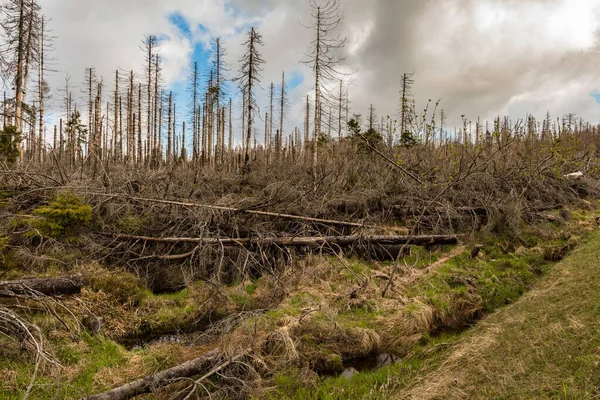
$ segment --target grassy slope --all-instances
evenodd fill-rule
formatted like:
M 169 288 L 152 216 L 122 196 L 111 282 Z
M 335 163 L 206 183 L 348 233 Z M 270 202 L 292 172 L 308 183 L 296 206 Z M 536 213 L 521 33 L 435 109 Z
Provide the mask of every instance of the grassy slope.
M 560 263 L 528 293 L 518 301 L 483 320 L 455 344 L 441 365 L 427 373 L 413 386 L 394 393 L 401 399 L 489 399 L 540 399 L 549 398 L 572 399 L 591 399 L 600 397 L 600 233 L 594 233 L 570 256 Z

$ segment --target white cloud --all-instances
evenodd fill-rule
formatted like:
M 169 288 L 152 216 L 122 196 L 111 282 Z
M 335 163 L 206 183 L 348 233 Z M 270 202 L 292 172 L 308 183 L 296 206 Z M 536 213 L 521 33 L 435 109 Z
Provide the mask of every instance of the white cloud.
M 547 109 L 556 115 L 572 111 L 594 122 L 600 108 L 588 94 L 600 86 L 600 74 L 596 71 L 599 58 L 597 34 L 600 17 L 600 0 L 369 0 L 341 0 L 346 16 L 345 32 L 348 37 L 347 68 L 356 71 L 350 90 L 353 109 L 364 114 L 372 102 L 381 116 L 393 114 L 398 104 L 398 81 L 403 72 L 416 72 L 414 92 L 419 105 L 430 99 L 442 98 L 442 105 L 455 123 L 461 114 L 486 117 L 507 111 L 514 117 L 523 117 L 526 112 L 543 114 Z M 264 106 L 270 81 L 279 82 L 281 71 L 301 71 L 304 81 L 291 92 L 288 131 L 295 125 L 303 127 L 305 95 L 312 90 L 311 70 L 300 64 L 313 34 L 297 22 L 309 23 L 309 2 L 294 0 L 76 0 L 39 0 L 45 13 L 53 20 L 50 24 L 56 37 L 54 57 L 56 73 L 50 82 L 53 87 L 62 86 L 65 72 L 70 72 L 75 83 L 82 82 L 85 67 L 93 65 L 110 86 L 116 68 L 136 70 L 142 77 L 144 55 L 141 49 L 144 34 L 155 34 L 165 38 L 162 47 L 166 83 L 186 82 L 192 50 L 198 44 L 208 47 L 212 38 L 221 36 L 226 40 L 231 75 L 236 75 L 245 32 L 249 26 L 257 26 L 265 41 L 263 52 L 266 60 L 260 103 Z M 191 36 L 187 37 L 168 20 L 173 13 L 180 13 L 190 24 Z

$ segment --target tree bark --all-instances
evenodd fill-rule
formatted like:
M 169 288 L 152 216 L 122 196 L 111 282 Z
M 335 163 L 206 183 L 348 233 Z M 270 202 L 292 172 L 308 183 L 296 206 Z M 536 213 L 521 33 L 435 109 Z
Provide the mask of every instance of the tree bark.
M 243 247 L 256 246 L 279 246 L 288 247 L 319 246 L 330 244 L 345 247 L 360 243 L 397 245 L 409 243 L 416 246 L 435 245 L 453 245 L 458 243 L 458 240 L 461 235 L 433 235 L 413 236 L 407 235 L 393 236 L 364 236 L 360 235 L 340 236 L 298 237 L 243 238 L 196 238 L 174 237 L 161 238 L 153 237 L 118 234 L 112 235 L 117 239 L 134 240 L 138 240 L 162 243 L 195 243 L 205 245 L 239 246 Z
M 75 294 L 79 293 L 83 285 L 83 280 L 81 275 L 75 275 L 66 277 L 52 278 L 35 278 L 11 281 L 6 281 L 0 282 L 0 297 L 13 297 L 17 295 L 29 295 L 33 293 L 39 293 L 50 296 L 61 295 Z

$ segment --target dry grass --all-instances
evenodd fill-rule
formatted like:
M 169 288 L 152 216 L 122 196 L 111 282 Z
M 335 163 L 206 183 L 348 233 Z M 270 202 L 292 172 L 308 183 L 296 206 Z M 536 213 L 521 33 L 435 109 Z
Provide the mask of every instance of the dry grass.
M 401 355 L 407 354 L 421 339 L 424 335 L 429 333 L 435 326 L 437 317 L 435 309 L 431 306 L 423 303 L 418 300 L 414 301 L 394 315 L 382 321 L 380 325 L 383 337 L 384 348 L 388 351 Z

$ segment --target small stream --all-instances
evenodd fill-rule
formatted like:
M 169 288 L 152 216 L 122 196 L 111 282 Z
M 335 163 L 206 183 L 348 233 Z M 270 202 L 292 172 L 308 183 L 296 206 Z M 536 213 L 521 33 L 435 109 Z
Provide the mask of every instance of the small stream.
M 159 334 L 139 335 L 120 339 L 118 342 L 128 350 L 140 350 L 156 344 L 176 344 L 184 346 L 191 346 L 198 345 L 202 334 L 202 330 L 198 330 L 200 331 L 187 333 L 183 332 L 167 332 Z
M 378 354 L 374 354 L 366 357 L 348 360 L 343 362 L 343 366 L 347 369 L 353 368 L 359 372 L 370 372 L 375 371 L 381 368 L 401 362 L 400 358 L 394 355 L 386 353 L 380 353 Z
M 344 369 L 342 373 L 328 372 L 319 374 L 322 378 L 335 377 L 342 377 L 347 379 L 351 379 L 355 375 L 362 372 L 374 372 L 384 367 L 401 363 L 402 361 L 399 357 L 392 354 L 384 353 L 377 353 L 364 357 L 343 360 L 342 365 Z

